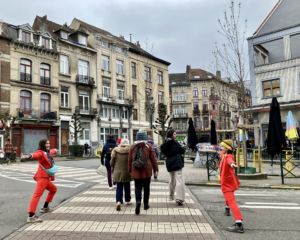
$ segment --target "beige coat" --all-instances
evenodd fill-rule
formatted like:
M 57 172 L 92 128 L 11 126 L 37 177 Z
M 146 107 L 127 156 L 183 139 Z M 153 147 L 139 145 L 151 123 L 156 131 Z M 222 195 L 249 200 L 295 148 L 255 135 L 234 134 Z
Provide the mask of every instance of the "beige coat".
M 116 182 L 129 182 L 131 179 L 128 169 L 128 157 L 130 146 L 131 145 L 122 145 L 122 144 L 117 147 L 113 149 L 112 153 L 112 157 L 110 163 L 113 173 L 113 181 Z

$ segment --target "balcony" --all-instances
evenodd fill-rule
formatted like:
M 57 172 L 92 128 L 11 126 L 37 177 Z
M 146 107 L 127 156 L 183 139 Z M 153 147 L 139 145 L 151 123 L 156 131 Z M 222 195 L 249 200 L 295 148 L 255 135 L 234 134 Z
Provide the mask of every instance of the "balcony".
M 188 118 L 188 113 L 177 113 L 175 114 L 174 112 L 173 117 L 174 118 Z
M 93 87 L 95 86 L 95 82 L 93 77 L 88 76 L 84 75 L 76 75 L 76 83 L 77 85 L 81 85 L 86 86 Z
M 198 109 L 193 109 L 193 115 L 196 116 L 200 116 L 200 110 Z
M 83 109 L 82 107 L 78 106 L 75 107 L 75 112 L 81 115 L 88 116 L 90 116 L 95 117 L 98 113 L 98 112 L 97 108 L 91 108 Z
M 34 109 L 26 109 L 28 110 L 17 109 L 17 119 L 20 120 L 40 120 L 38 121 L 45 120 L 56 121 L 57 119 L 57 113 L 56 111 L 48 112 L 44 112 Z
M 208 115 L 209 114 L 209 110 L 207 109 L 203 109 L 202 112 L 203 115 Z
M 214 94 L 210 94 L 212 95 L 209 95 L 209 100 L 219 100 L 219 96 Z
M 101 104 L 102 103 L 111 105 L 122 106 L 133 106 L 133 100 L 128 98 L 126 98 L 120 99 L 114 96 L 109 96 L 98 94 L 97 97 L 97 102 Z
M 50 78 L 48 77 L 42 77 L 41 75 L 40 80 L 40 84 L 43 85 L 50 85 Z

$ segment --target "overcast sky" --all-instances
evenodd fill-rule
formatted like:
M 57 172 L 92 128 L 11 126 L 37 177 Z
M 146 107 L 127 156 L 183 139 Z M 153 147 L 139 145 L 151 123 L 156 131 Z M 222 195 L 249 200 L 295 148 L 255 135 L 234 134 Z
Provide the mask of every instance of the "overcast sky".
M 62 24 L 65 23 L 70 24 L 73 18 L 75 17 L 108 31 L 117 36 L 122 35 L 129 41 L 129 34 L 132 34 L 132 40 L 140 42 L 143 48 L 158 57 L 171 63 L 169 70 L 170 73 L 175 73 L 184 72 L 187 64 L 190 64 L 194 68 L 199 68 L 211 70 L 211 65 L 214 59 L 211 53 L 214 49 L 215 42 L 221 42 L 222 40 L 218 30 L 218 19 L 222 17 L 225 10 L 229 10 L 230 0 L 84 0 L 80 1 L 74 0 L 52 0 L 48 1 L 34 0 L 28 0 L 24 1 L 16 0 L 9 0 L 7 1 L 1 1 L 0 16 L 1 20 L 17 25 L 28 23 L 32 24 L 36 15 L 42 16 L 47 14 L 49 20 Z M 251 36 L 278 0 L 241 0 L 242 4 L 242 17 L 248 21 L 248 32 L 247 37 Z

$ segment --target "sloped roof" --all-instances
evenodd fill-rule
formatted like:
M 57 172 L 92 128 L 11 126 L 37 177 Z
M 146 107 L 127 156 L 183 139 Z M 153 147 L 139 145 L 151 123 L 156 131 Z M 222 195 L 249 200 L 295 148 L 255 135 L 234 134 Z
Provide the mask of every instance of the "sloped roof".
M 77 21 L 81 24 L 79 25 L 82 26 L 86 28 L 92 32 L 99 33 L 116 40 L 117 41 L 126 44 L 128 47 L 129 45 L 129 51 L 139 55 L 147 57 L 153 60 L 157 61 L 166 65 L 170 65 L 170 63 L 166 61 L 156 57 L 146 51 L 140 47 L 133 43 L 128 41 L 121 37 L 118 37 L 114 35 L 109 32 L 95 26 L 89 24 L 79 19 L 75 18 L 74 19 L 73 21 Z
M 300 25 L 300 4 L 299 0 L 279 0 L 272 10 L 271 11 L 267 16 L 260 26 L 256 31 L 252 37 L 256 37 L 279 31 Z
M 215 78 L 215 75 L 209 72 L 202 69 L 189 69 L 191 70 L 187 73 L 189 78 L 190 79 L 194 79 L 196 80 L 201 79 L 199 80 L 210 79 Z

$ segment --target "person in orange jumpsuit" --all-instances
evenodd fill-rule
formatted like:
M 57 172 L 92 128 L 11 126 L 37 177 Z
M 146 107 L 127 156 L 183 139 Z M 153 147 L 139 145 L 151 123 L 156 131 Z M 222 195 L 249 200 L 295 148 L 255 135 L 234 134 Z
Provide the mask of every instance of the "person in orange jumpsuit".
M 39 165 L 36 173 L 33 178 L 37 183 L 36 187 L 33 194 L 29 205 L 28 212 L 29 215 L 27 221 L 29 223 L 42 222 L 42 219 L 41 219 L 35 215 L 36 209 L 40 199 L 43 194 L 45 190 L 48 190 L 49 192 L 47 196 L 43 207 L 39 212 L 43 213 L 51 211 L 48 204 L 52 201 L 57 189 L 53 182 L 54 180 L 54 176 L 49 176 L 45 169 L 49 169 L 53 166 L 54 162 L 52 156 L 56 154 L 57 150 L 55 149 L 50 149 L 50 142 L 46 139 L 42 139 L 39 143 L 39 147 L 37 151 L 24 158 L 34 159 L 38 161 Z
M 231 232 L 244 233 L 243 217 L 235 199 L 234 193 L 238 188 L 240 184 L 239 180 L 235 174 L 235 169 L 237 166 L 234 159 L 233 150 L 233 141 L 229 139 L 225 139 L 220 144 L 220 153 L 219 151 L 220 159 L 219 168 L 220 174 L 220 178 L 221 188 L 225 201 L 227 209 L 225 207 L 225 215 L 230 216 L 230 210 L 232 211 L 235 222 L 235 224 L 225 229 Z

